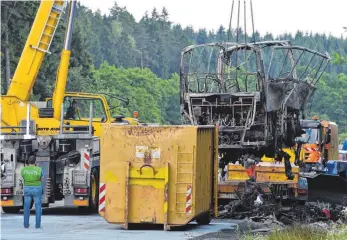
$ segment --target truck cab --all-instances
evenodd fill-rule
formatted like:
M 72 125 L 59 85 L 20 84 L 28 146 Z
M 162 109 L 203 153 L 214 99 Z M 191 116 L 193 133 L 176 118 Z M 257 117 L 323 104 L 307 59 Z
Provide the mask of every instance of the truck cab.
M 314 164 L 325 163 L 329 160 L 338 160 L 338 133 L 337 124 L 333 122 L 329 121 L 319 120 L 316 116 L 311 120 L 301 120 L 300 124 L 302 128 L 305 132 L 299 139 L 304 143 L 301 150 L 300 155 L 300 159 L 304 162 L 310 164 Z

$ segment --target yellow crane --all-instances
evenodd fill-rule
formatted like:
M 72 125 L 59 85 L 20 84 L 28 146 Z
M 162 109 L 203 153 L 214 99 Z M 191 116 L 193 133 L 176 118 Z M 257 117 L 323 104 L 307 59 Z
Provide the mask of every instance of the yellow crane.
M 99 146 L 100 127 L 103 122 L 138 125 L 137 119 L 120 116 L 115 118 L 111 117 L 106 98 L 102 95 L 85 93 L 65 92 L 71 51 L 71 42 L 73 19 L 76 4 L 75 0 L 70 2 L 64 48 L 62 52 L 53 97 L 47 100 L 47 107 L 39 109 L 28 101 L 45 54 L 49 53 L 49 49 L 64 9 L 66 5 L 66 1 L 50 1 L 42 0 L 10 86 L 7 95 L 1 97 L 1 133 L 0 137 L 1 145 L 1 163 L 5 171 L 1 184 L 2 197 L 0 201 L 2 207 L 5 212 L 18 212 L 23 206 L 23 182 L 20 173 L 30 155 L 35 154 L 39 166 L 43 169 L 44 177 L 44 187 L 43 204 L 47 205 L 58 200 L 64 200 L 64 206 L 79 206 L 93 210 L 97 210 L 98 198 L 99 159 L 100 155 Z M 65 112 L 77 102 L 74 119 L 67 119 Z

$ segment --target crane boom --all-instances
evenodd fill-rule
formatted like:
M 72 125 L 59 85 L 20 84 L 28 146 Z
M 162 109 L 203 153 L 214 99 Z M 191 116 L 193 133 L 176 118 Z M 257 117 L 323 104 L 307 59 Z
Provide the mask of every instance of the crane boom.
M 71 46 L 72 28 L 75 10 L 76 6 L 76 0 L 70 0 L 70 6 L 68 16 L 68 20 L 66 32 L 65 37 L 64 48 L 61 54 L 61 58 L 58 71 L 57 76 L 54 93 L 53 94 L 53 98 L 54 118 L 60 121 L 61 113 L 61 106 L 63 103 L 67 80 L 68 76 L 69 64 L 71 52 Z
M 46 53 L 50 53 L 49 50 L 51 44 L 65 6 L 65 1 L 50 1 L 42 0 L 40 5 L 30 32 L 19 61 L 8 91 L 6 96 L 14 96 L 23 101 L 28 101 L 29 98 L 44 57 Z

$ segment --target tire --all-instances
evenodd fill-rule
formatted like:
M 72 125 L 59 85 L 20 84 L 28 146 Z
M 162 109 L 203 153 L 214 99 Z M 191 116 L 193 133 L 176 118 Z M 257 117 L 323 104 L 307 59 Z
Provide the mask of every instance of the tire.
M 90 186 L 89 203 L 88 207 L 78 207 L 78 212 L 82 213 L 80 214 L 85 214 L 98 213 L 99 192 L 99 177 L 98 168 L 93 168 L 91 172 L 90 179 Z
M 98 211 L 99 193 L 99 175 L 98 168 L 93 168 L 91 172 L 90 179 L 90 186 L 89 205 L 89 211 L 92 213 L 97 213 Z
M 196 221 L 198 225 L 208 225 L 211 221 L 211 217 L 210 212 L 205 213 L 201 214 L 197 219 L 196 217 Z
M 2 207 L 2 210 L 6 213 L 15 214 L 19 213 L 20 209 L 20 207 Z

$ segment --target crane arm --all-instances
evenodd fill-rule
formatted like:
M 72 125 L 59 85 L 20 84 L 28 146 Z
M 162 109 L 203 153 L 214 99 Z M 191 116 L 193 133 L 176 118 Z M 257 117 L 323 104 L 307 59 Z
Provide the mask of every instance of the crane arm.
M 58 70 L 57 75 L 53 97 L 54 118 L 60 121 L 61 111 L 61 105 L 63 104 L 68 74 L 69 65 L 71 52 L 71 46 L 72 28 L 75 10 L 76 6 L 76 0 L 70 0 L 70 7 L 68 15 L 68 20 L 66 32 L 65 37 L 64 48 L 61 54 L 61 58 Z
M 38 10 L 33 24 L 19 61 L 7 93 L 7 96 L 14 96 L 23 101 L 28 101 L 29 98 L 44 57 L 46 53 L 50 53 L 49 50 L 51 44 L 65 6 L 65 1 L 52 1 L 42 0 Z

